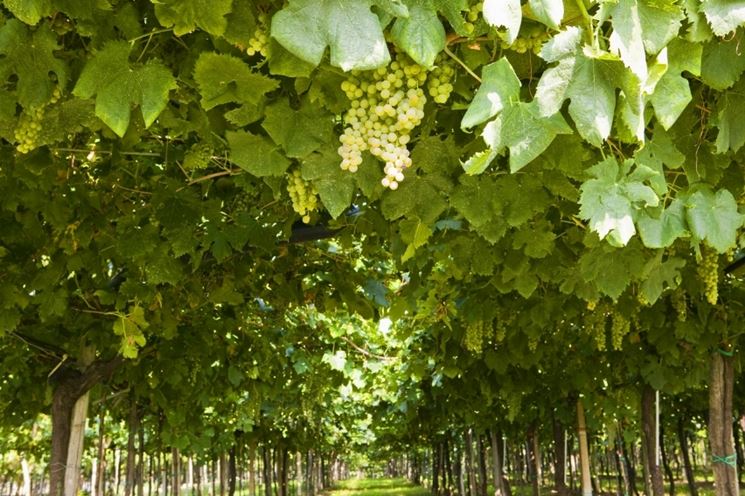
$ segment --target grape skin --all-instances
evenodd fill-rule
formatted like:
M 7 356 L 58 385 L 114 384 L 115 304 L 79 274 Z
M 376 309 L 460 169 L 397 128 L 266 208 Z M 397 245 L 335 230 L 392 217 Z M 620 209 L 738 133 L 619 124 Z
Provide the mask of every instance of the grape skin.
M 40 107 L 25 109 L 19 119 L 14 135 L 17 142 L 16 149 L 19 153 L 24 154 L 31 152 L 39 146 L 38 141 L 39 135 L 42 128 L 42 124 L 47 106 L 55 104 L 60 100 L 62 95 L 59 87 L 55 87 L 52 93 L 52 96 L 48 102 Z
M 319 206 L 318 201 L 318 193 L 315 187 L 309 182 L 304 180 L 301 175 L 300 170 L 296 169 L 289 174 L 288 181 L 287 190 L 291 198 L 293 210 L 301 216 L 303 222 L 308 225 L 311 221 L 311 213 L 317 210 Z

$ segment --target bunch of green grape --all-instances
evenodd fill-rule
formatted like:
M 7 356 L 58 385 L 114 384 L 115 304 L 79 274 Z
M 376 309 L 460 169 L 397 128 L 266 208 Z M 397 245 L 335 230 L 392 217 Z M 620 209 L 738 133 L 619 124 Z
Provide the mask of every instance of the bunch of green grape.
M 288 181 L 287 190 L 291 198 L 293 210 L 301 216 L 304 223 L 308 224 L 311 220 L 310 214 L 318 209 L 318 193 L 315 187 L 310 182 L 303 180 L 299 169 L 295 169 L 289 174 Z
M 501 41 L 501 48 L 512 50 L 519 54 L 523 54 L 529 51 L 531 51 L 537 55 L 540 51 L 542 46 L 550 37 L 549 33 L 540 25 L 536 25 L 526 29 L 510 44 L 505 41 Z
M 626 335 L 628 335 L 631 329 L 631 321 L 624 316 L 623 314 L 616 309 L 615 308 L 612 315 L 611 332 L 612 349 L 620 351 L 623 347 L 623 340 Z
M 342 159 L 340 168 L 355 173 L 362 162 L 362 152 L 367 151 L 384 162 L 384 177 L 381 182 L 386 187 L 395 190 L 404 178 L 404 172 L 412 163 L 407 145 L 411 138 L 411 131 L 419 125 L 424 115 L 423 109 L 427 99 L 421 86 L 427 81 L 427 72 L 404 54 L 397 54 L 394 61 L 387 67 L 369 71 L 353 71 L 349 78 L 342 83 L 341 87 L 350 101 L 350 107 L 344 116 L 345 128 L 340 138 L 341 145 L 337 150 Z
M 528 336 L 528 343 L 527 341 L 529 351 L 534 352 L 536 351 L 539 343 L 539 341 L 538 337 L 534 336 L 530 335 L 532 336 Z
M 585 331 L 589 333 L 595 339 L 597 351 L 605 351 L 607 347 L 606 324 L 606 310 L 605 305 L 600 304 L 593 310 L 585 313 L 584 325 Z
M 687 314 L 688 310 L 687 300 L 685 292 L 681 289 L 676 289 L 671 295 L 671 303 L 676 312 L 677 316 L 677 320 L 681 322 L 685 322 L 687 318 Z
M 249 56 L 253 56 L 259 54 L 264 57 L 268 57 L 269 39 L 269 18 L 267 13 L 261 12 L 258 16 L 258 20 L 255 32 L 250 39 L 246 52 Z
M 476 28 L 476 24 L 482 12 L 483 8 L 483 2 L 479 1 L 470 7 L 466 15 L 466 19 L 465 28 L 466 32 L 470 35 L 474 32 Z
M 456 73 L 453 63 L 440 54 L 435 61 L 435 68 L 429 74 L 427 81 L 428 94 L 432 97 L 433 101 L 439 104 L 443 104 L 447 102 L 453 90 L 453 86 L 452 82 Z
M 186 152 L 183 163 L 183 168 L 186 170 L 194 170 L 207 168 L 211 159 L 213 151 L 212 147 L 206 143 L 202 142 L 193 144 L 187 152 Z
M 708 302 L 712 305 L 716 305 L 718 298 L 718 286 L 719 272 L 718 255 L 714 250 L 704 246 L 701 251 L 701 259 L 697 267 L 697 273 L 704 286 L 704 293 Z
M 25 109 L 19 118 L 15 131 L 14 136 L 17 143 L 16 148 L 19 153 L 26 154 L 38 147 L 38 140 L 47 106 L 57 103 L 61 97 L 61 91 L 59 87 L 55 87 L 52 93 L 52 96 L 48 102 L 42 106 Z
M 493 325 L 494 329 L 494 339 L 497 344 L 503 342 L 506 336 L 507 328 L 506 324 L 504 320 L 500 318 L 496 318 Z
M 483 320 L 478 320 L 471 322 L 467 325 L 465 330 L 464 345 L 469 352 L 479 355 L 482 353 L 483 349 L 484 332 L 485 326 Z

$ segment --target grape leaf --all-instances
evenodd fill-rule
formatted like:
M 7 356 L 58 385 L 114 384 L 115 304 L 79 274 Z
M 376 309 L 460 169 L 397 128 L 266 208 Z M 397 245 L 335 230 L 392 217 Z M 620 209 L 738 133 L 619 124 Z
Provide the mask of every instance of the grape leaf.
M 423 66 L 429 68 L 433 67 L 436 56 L 446 47 L 446 34 L 445 29 L 438 17 L 437 12 L 428 5 L 428 0 L 415 0 L 409 3 L 409 16 L 398 18 L 391 29 L 391 35 L 393 40 L 399 48 L 403 49 L 414 61 Z
M 120 137 L 124 136 L 129 126 L 132 105 L 139 106 L 146 128 L 152 124 L 168 103 L 170 91 L 177 87 L 176 82 L 170 71 L 158 61 L 152 60 L 143 65 L 129 64 L 130 44 L 124 41 L 112 41 L 103 46 L 85 66 L 73 91 L 75 95 L 81 98 L 91 98 L 96 95 L 96 115 Z
M 677 36 L 680 30 L 681 22 L 685 17 L 684 13 L 676 0 L 638 0 L 638 10 L 643 36 L 644 45 L 647 53 L 653 54 L 657 54 Z
M 461 129 L 468 129 L 487 121 L 496 115 L 506 107 L 510 101 L 518 99 L 521 85 L 519 80 L 507 58 L 503 57 L 497 61 L 482 68 L 482 82 L 461 121 Z
M 559 113 L 546 117 L 541 116 L 536 102 L 527 103 L 519 102 L 511 105 L 495 119 L 500 123 L 495 127 L 499 129 L 498 136 L 488 136 L 489 132 L 485 134 L 487 145 L 498 153 L 503 147 L 507 147 L 510 152 L 509 162 L 511 172 L 517 172 L 545 151 L 558 134 L 571 134 L 571 129 Z
M 730 192 L 725 189 L 721 189 L 714 193 L 710 187 L 706 186 L 689 195 L 685 200 L 686 210 L 686 218 L 691 232 L 695 241 L 705 241 L 720 253 L 724 253 L 736 244 L 738 230 L 742 227 L 745 217 L 739 213 L 736 201 Z
M 317 150 L 323 145 L 332 141 L 334 137 L 333 128 L 334 123 L 332 115 L 317 107 L 304 103 L 298 111 L 291 109 L 287 100 L 282 100 L 267 107 L 265 111 L 265 117 L 262 126 L 273 140 L 285 150 L 287 156 L 293 158 L 302 158 Z
M 14 16 L 29 25 L 34 25 L 38 23 L 41 18 L 52 14 L 52 9 L 50 0 L 4 0 L 2 3 Z
M 226 30 L 228 22 L 226 16 L 231 12 L 233 0 L 155 0 L 155 12 L 159 22 L 166 27 L 172 27 L 175 35 L 180 36 L 192 32 L 198 28 L 214 35 L 221 36 Z
M 609 9 L 612 17 L 613 30 L 609 38 L 611 51 L 618 52 L 622 61 L 642 82 L 647 78 L 647 67 L 641 22 L 637 0 L 620 1 Z
M 226 103 L 244 103 L 255 104 L 259 103 L 266 93 L 274 90 L 279 86 L 279 82 L 262 74 L 253 72 L 247 64 L 235 57 L 229 55 L 206 52 L 201 54 L 195 65 L 194 78 L 197 83 L 202 98 L 201 101 L 202 107 L 207 110 Z
M 642 282 L 640 286 L 640 293 L 648 303 L 649 305 L 653 305 L 659 298 L 665 289 L 678 287 L 681 278 L 680 269 L 685 266 L 685 261 L 677 257 L 670 257 L 663 261 L 661 251 L 657 256 L 649 260 L 645 266 L 641 274 Z
M 745 57 L 742 57 L 739 40 L 735 39 L 731 40 L 713 40 L 703 46 L 701 69 L 701 78 L 707 85 L 717 90 L 723 90 L 732 86 L 740 77 L 745 69 Z
M 582 32 L 577 26 L 569 26 L 552 37 L 541 46 L 540 56 L 546 61 L 551 63 L 570 56 L 575 53 L 581 40 Z
M 733 0 L 702 0 L 701 5 L 701 9 L 708 21 L 714 34 L 721 37 L 725 36 L 735 30 L 740 26 L 745 24 L 745 2 Z
M 230 160 L 244 170 L 258 177 L 273 176 L 282 176 L 290 165 L 290 161 L 280 152 L 278 147 L 265 137 L 242 131 L 226 132 L 226 137 L 230 147 Z
M 522 12 L 520 0 L 484 0 L 483 7 L 483 14 L 484 18 L 489 25 L 496 27 L 504 27 L 506 30 L 506 40 L 508 44 L 511 44 L 517 39 L 522 21 Z
M 488 149 L 478 152 L 473 155 L 465 162 L 462 165 L 465 172 L 470 175 L 477 175 L 482 173 L 498 155 L 493 149 L 489 148 Z
M 334 148 L 327 146 L 318 151 L 311 154 L 302 161 L 301 172 L 304 179 L 311 181 L 318 191 L 322 203 L 331 216 L 335 218 L 342 214 L 351 204 L 356 185 L 352 173 L 341 173 L 339 166 L 340 158 Z
M 536 19 L 547 26 L 554 29 L 558 30 L 564 15 L 564 5 L 563 0 L 529 0 L 528 4 Z
M 60 86 L 64 87 L 67 80 L 67 70 L 65 64 L 54 56 L 54 51 L 59 49 L 56 36 L 45 23 L 32 32 L 26 25 L 15 19 L 10 19 L 0 27 L 0 59 L 0 80 L 5 81 L 12 76 L 18 77 L 17 85 L 18 101 L 23 107 L 28 108 L 40 107 L 48 102 L 56 85 L 55 81 L 49 77 L 50 73 L 54 73 Z
M 400 222 L 399 227 L 402 240 L 407 243 L 407 247 L 401 259 L 404 262 L 414 256 L 417 249 L 426 244 L 433 232 L 431 227 L 425 224 L 418 218 L 407 219 Z
M 717 111 L 715 124 L 719 131 L 715 142 L 717 153 L 724 153 L 729 150 L 736 152 L 745 144 L 745 122 L 742 117 L 745 116 L 745 100 L 742 93 L 745 92 L 745 80 L 741 79 L 729 90 L 722 93 L 717 102 Z
M 378 17 L 370 10 L 371 0 L 347 0 L 340 2 L 333 0 L 290 0 L 288 5 L 273 16 L 270 35 L 297 57 L 316 66 L 320 63 L 327 45 L 330 49 L 330 63 L 347 71 L 355 69 L 360 70 L 372 69 L 389 63 L 390 57 Z
M 701 71 L 702 48 L 700 44 L 695 44 L 676 38 L 667 46 L 668 62 L 668 69 L 657 84 L 654 92 L 650 98 L 652 106 L 659 121 L 665 129 L 669 129 L 677 120 L 692 98 L 688 80 L 680 74 L 685 71 L 689 72 L 695 76 L 700 75 Z
M 579 214 L 582 219 L 589 221 L 591 230 L 597 233 L 602 240 L 607 236 L 611 244 L 615 246 L 624 246 L 636 232 L 634 222 L 637 217 L 638 208 L 643 207 L 656 206 L 660 201 L 653 189 L 621 171 L 617 162 L 613 159 L 609 158 L 590 168 L 590 174 L 595 177 L 587 181 L 581 186 L 580 209 Z M 630 166 L 626 162 L 624 170 Z
M 671 204 L 660 213 L 658 217 L 654 217 L 645 212 L 641 213 L 637 221 L 638 226 L 641 239 L 644 245 L 649 248 L 663 248 L 671 246 L 676 239 L 689 236 L 686 226 L 685 215 L 685 203 L 679 199 L 674 199 Z
M 585 250 L 579 261 L 579 270 L 582 277 L 586 282 L 593 283 L 599 291 L 615 300 L 619 297 L 632 281 L 633 277 L 639 274 L 645 265 L 645 258 L 639 249 L 632 245 L 621 249 L 612 247 L 608 245 L 600 245 L 594 248 Z

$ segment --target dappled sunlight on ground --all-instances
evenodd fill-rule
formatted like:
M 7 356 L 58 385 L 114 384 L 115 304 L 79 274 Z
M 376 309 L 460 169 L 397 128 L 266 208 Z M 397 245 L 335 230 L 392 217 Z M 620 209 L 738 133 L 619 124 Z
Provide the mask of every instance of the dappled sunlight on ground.
M 421 496 L 428 495 L 429 491 L 420 486 L 415 486 L 402 479 L 352 479 L 338 483 L 334 489 L 328 494 L 331 496 L 396 496 L 400 495 L 413 496 Z

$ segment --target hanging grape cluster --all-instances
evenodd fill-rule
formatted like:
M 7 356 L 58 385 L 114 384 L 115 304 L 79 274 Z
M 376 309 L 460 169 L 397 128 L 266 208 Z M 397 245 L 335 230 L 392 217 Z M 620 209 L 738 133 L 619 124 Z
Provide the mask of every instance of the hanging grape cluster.
M 682 289 L 678 289 L 671 294 L 671 301 L 672 305 L 676 312 L 677 316 L 677 320 L 681 322 L 685 322 L 687 318 L 688 307 L 687 302 L 687 298 L 685 293 Z
M 494 340 L 496 344 L 503 342 L 506 337 L 507 329 L 512 323 L 514 319 L 513 315 L 506 312 L 499 312 L 493 321 Z
M 291 198 L 293 210 L 301 216 L 304 223 L 308 224 L 311 220 L 310 214 L 318 209 L 318 193 L 315 187 L 310 182 L 303 180 L 299 169 L 294 169 L 289 175 L 288 179 L 287 190 Z
M 269 20 L 268 15 L 264 12 L 258 14 L 258 20 L 255 32 L 248 42 L 248 46 L 246 52 L 250 57 L 258 54 L 264 57 L 268 57 L 269 37 Z
M 61 91 L 59 87 L 55 87 L 50 100 L 42 106 L 29 108 L 24 110 L 19 119 L 14 135 L 15 139 L 17 143 L 16 148 L 18 152 L 23 154 L 28 153 L 38 147 L 38 140 L 47 106 L 57 103 L 61 97 Z
M 614 350 L 622 351 L 623 345 L 623 339 L 631 332 L 631 321 L 624 316 L 618 309 L 614 309 L 612 314 L 611 335 L 612 346 Z
M 538 55 L 542 47 L 542 46 L 550 37 L 549 33 L 541 26 L 534 26 L 525 30 L 516 38 L 512 44 L 502 41 L 500 45 L 502 49 L 508 49 L 514 51 L 519 54 L 523 54 L 530 51 Z
M 186 153 L 184 158 L 183 165 L 184 169 L 187 170 L 203 169 L 209 166 L 213 151 L 211 146 L 207 143 L 202 142 L 193 144 Z
M 479 1 L 470 7 L 466 15 L 466 19 L 465 28 L 466 32 L 470 35 L 475 31 L 475 24 L 478 20 L 481 13 L 483 9 L 483 2 Z
M 426 100 L 422 87 L 427 79 L 426 71 L 403 54 L 397 54 L 394 61 L 387 67 L 365 72 L 353 71 L 350 77 L 342 83 L 341 87 L 352 104 L 344 117 L 346 127 L 340 138 L 341 145 L 337 151 L 342 158 L 341 169 L 355 173 L 362 162 L 362 152 L 367 151 L 384 162 L 385 177 L 381 181 L 384 187 L 396 190 L 404 177 L 404 172 L 412 163 L 407 145 L 411 138 L 410 133 L 421 121 L 424 116 L 423 110 Z
M 702 282 L 704 287 L 704 293 L 707 300 L 711 305 L 716 305 L 718 298 L 718 280 L 719 276 L 718 271 L 718 255 L 714 250 L 704 246 L 701 251 L 701 259 L 697 267 L 697 271 L 699 278 Z
M 607 347 L 606 324 L 607 318 L 606 305 L 602 304 L 598 304 L 594 310 L 590 310 L 585 313 L 584 325 L 585 331 L 591 335 L 595 340 L 597 351 L 605 351 Z
M 427 80 L 427 86 L 428 94 L 432 97 L 433 101 L 439 104 L 443 104 L 447 102 L 453 90 L 453 81 L 456 73 L 454 65 L 451 61 L 441 54 L 439 54 L 435 62 L 435 68 L 429 73 Z
M 467 350 L 473 354 L 480 355 L 483 350 L 483 346 L 485 326 L 483 320 L 470 321 L 465 330 L 464 345 Z

